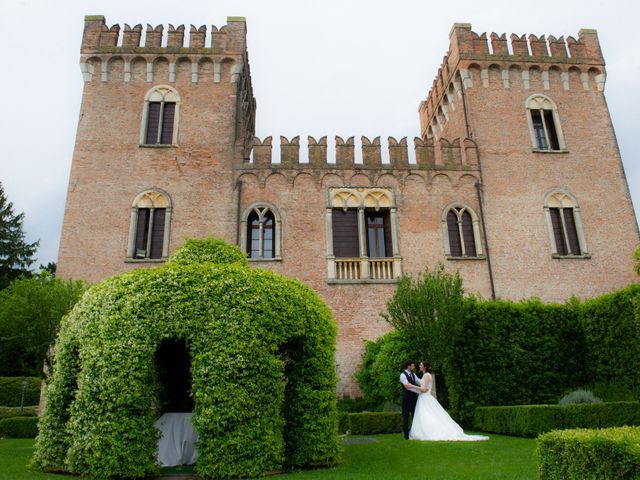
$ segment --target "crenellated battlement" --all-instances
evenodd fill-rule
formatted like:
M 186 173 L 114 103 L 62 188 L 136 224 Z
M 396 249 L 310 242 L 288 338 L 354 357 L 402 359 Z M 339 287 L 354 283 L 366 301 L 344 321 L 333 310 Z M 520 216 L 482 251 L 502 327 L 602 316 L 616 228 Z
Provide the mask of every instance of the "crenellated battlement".
M 476 87 L 492 87 L 510 89 L 516 85 L 525 90 L 573 89 L 603 91 L 606 77 L 603 58 L 596 30 L 584 29 L 579 31 L 578 38 L 548 35 L 527 35 L 487 33 L 479 34 L 471 30 L 471 24 L 455 23 L 451 30 L 449 51 L 445 55 L 426 99 L 420 104 L 421 132 L 424 138 L 438 137 L 448 119 L 448 111 L 456 108 L 456 99 L 461 96 L 461 90 Z
M 332 139 L 327 136 L 317 138 L 309 136 L 301 141 L 300 135 L 289 139 L 280 135 L 280 142 L 274 144 L 273 137 L 269 136 L 262 140 L 255 136 L 250 157 L 235 167 L 241 170 L 335 170 L 347 169 L 379 171 L 392 170 L 475 170 L 479 169 L 476 143 L 469 139 L 439 140 L 435 142 L 417 137 L 413 138 L 413 148 L 409 147 L 407 137 L 399 139 L 390 136 L 384 141 L 379 135 L 372 140 L 362 135 L 358 140 L 353 136 L 346 138 L 337 135 Z
M 148 24 L 145 33 L 144 45 L 142 45 L 143 27 L 140 23 L 132 27 L 126 23 L 121 35 L 121 28 L 118 24 L 108 27 L 104 16 L 85 16 L 85 23 L 81 49 L 82 54 L 126 53 L 135 54 L 143 54 L 147 53 L 158 54 L 170 53 L 183 54 L 243 54 L 246 49 L 246 25 L 244 17 L 227 17 L 227 24 L 220 28 L 212 25 L 209 36 L 205 25 L 198 27 L 191 25 L 187 37 L 185 25 L 175 26 L 169 24 L 165 35 L 164 25 L 153 26 Z

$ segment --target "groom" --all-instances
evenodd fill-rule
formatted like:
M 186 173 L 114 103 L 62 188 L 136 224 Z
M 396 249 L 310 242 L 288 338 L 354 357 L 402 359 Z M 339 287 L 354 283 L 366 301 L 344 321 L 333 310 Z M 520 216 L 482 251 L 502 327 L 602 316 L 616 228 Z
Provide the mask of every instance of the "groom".
M 403 371 L 400 375 L 400 381 L 403 386 L 402 399 L 403 431 L 405 439 L 409 440 L 409 416 L 411 413 L 412 419 L 415 414 L 416 404 L 420 392 L 419 387 L 421 383 L 421 379 L 416 376 L 414 372 L 415 368 L 415 362 L 410 360 L 405 362 Z

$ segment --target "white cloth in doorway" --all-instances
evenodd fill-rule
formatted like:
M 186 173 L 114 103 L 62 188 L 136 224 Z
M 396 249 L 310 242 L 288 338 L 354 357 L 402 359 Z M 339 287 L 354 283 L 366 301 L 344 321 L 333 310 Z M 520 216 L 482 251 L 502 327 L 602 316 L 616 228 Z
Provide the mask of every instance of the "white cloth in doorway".
M 192 413 L 165 413 L 156 421 L 155 426 L 161 433 L 161 437 L 158 444 L 158 464 L 163 467 L 169 467 L 181 465 L 191 465 L 195 463 L 197 455 L 195 443 L 198 439 L 198 434 L 194 429 L 191 422 Z

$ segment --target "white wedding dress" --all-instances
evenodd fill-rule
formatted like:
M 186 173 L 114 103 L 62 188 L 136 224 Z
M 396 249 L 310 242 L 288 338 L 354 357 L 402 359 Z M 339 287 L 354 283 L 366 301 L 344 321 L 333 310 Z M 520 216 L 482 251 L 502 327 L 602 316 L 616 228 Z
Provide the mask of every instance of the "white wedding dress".
M 431 388 L 432 376 L 426 373 L 421 381 L 428 382 L 427 387 L 427 392 L 421 393 L 418 398 L 414 417 L 409 435 L 409 440 L 448 441 L 475 441 L 488 440 L 489 437 L 477 435 L 468 435 L 464 433 L 462 428 L 454 421 L 431 393 Z

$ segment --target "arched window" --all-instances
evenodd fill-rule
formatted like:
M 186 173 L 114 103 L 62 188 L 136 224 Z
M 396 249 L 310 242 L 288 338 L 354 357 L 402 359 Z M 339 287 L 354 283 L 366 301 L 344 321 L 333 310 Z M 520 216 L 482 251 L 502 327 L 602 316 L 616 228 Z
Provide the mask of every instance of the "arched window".
M 563 137 L 556 105 L 550 98 L 540 94 L 534 94 L 527 99 L 526 104 L 527 117 L 532 143 L 534 150 L 543 151 L 560 151 L 566 148 Z
M 145 191 L 139 194 L 135 199 L 132 206 L 130 233 L 127 257 L 136 260 L 160 260 L 168 256 L 170 218 L 171 220 L 171 204 L 168 194 L 159 190 L 155 189 Z
M 258 260 L 277 260 L 281 259 L 280 250 L 280 218 L 276 209 L 270 205 L 262 203 L 255 204 L 246 209 L 242 218 L 242 231 L 241 244 L 248 255 L 249 259 Z
M 449 258 L 483 258 L 482 245 L 480 235 L 479 221 L 477 216 L 474 211 L 467 206 L 459 204 L 453 204 L 446 207 L 443 212 L 442 221 L 445 251 L 445 255 Z
M 548 193 L 545 199 L 544 207 L 550 241 L 552 248 L 552 255 L 555 257 L 589 257 L 588 253 L 583 228 L 581 222 L 580 210 L 575 199 L 570 193 L 561 190 Z
M 140 143 L 143 145 L 173 145 L 177 144 L 177 140 L 180 98 L 176 90 L 169 86 L 161 85 L 153 88 L 146 94 L 143 114 Z

